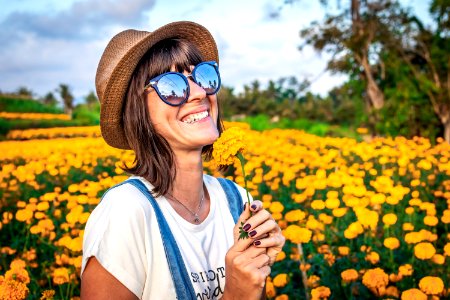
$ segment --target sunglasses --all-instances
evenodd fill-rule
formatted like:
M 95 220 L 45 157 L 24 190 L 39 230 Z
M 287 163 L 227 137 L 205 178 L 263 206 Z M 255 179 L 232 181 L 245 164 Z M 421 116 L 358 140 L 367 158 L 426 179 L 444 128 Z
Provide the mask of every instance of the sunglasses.
M 190 94 L 190 90 L 188 81 L 188 77 L 191 77 L 194 82 L 202 88 L 204 89 L 207 95 L 212 95 L 217 93 L 221 85 L 221 81 L 217 63 L 213 61 L 198 63 L 188 76 L 178 72 L 166 72 L 150 80 L 148 84 L 144 88 L 146 89 L 150 87 L 154 89 L 162 100 L 167 104 L 171 106 L 179 106 L 186 102 Z

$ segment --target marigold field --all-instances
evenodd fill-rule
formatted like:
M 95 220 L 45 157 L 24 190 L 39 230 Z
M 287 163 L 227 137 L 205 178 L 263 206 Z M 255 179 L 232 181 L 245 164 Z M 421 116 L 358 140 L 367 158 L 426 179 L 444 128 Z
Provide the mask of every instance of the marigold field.
M 250 131 L 247 126 L 236 124 L 244 128 L 247 142 L 245 172 L 248 176 L 248 187 L 254 199 L 260 199 L 278 222 L 287 240 L 284 249 L 278 256 L 266 285 L 267 297 L 274 299 L 450 299 L 450 145 L 439 139 L 434 147 L 426 138 L 378 138 L 365 142 L 347 138 L 322 138 L 294 130 L 270 130 L 262 132 Z M 32 132 L 14 132 L 8 141 L 0 142 L 1 163 L 0 178 L 1 214 L 0 233 L 0 299 L 79 299 L 83 230 L 89 215 L 106 189 L 128 177 L 118 168 L 124 162 L 132 163 L 133 153 L 110 148 L 98 135 L 98 129 L 87 128 L 85 135 L 80 129 L 55 129 Z M 240 164 L 237 160 L 225 175 L 244 185 Z M 217 175 L 211 161 L 205 164 L 205 171 Z

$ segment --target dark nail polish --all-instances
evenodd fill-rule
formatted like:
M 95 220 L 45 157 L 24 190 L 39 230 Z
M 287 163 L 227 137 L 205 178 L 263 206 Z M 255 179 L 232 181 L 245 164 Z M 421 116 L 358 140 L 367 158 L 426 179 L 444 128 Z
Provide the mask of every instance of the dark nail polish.
M 248 231 L 250 229 L 251 225 L 249 224 L 245 224 L 247 225 L 244 225 L 243 229 L 244 231 Z
M 261 244 L 262 243 L 258 240 L 254 242 L 254 245 L 257 246 Z
M 252 237 L 256 235 L 258 233 L 254 230 L 249 233 L 250 237 Z
M 244 210 L 246 210 L 247 204 L 248 203 L 245 203 L 243 209 Z
M 251 208 L 254 210 L 258 207 L 256 206 L 258 205 L 254 204 L 250 206 L 252 207 Z

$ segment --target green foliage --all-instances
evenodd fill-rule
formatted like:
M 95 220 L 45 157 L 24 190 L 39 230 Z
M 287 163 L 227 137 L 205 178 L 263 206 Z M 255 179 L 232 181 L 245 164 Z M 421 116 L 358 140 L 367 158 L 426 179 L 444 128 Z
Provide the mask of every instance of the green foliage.
M 99 102 L 94 102 L 96 103 L 78 105 L 74 110 L 72 114 L 73 119 L 77 120 L 88 125 L 98 125 L 100 122 L 100 106 Z
M 31 113 L 53 113 L 58 114 L 63 113 L 61 109 L 53 106 L 46 105 L 38 101 L 32 99 L 28 99 L 8 97 L 0 95 L 0 111 L 7 112 Z

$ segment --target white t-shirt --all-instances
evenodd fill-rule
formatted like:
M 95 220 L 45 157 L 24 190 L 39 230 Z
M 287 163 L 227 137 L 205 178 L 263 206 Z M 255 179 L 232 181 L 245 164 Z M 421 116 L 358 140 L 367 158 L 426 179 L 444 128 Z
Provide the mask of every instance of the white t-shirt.
M 101 265 L 140 299 L 176 299 L 176 294 L 167 261 L 155 213 L 149 201 L 137 188 L 130 184 L 124 184 L 108 191 L 89 217 L 85 230 L 83 244 L 82 274 L 89 258 L 95 256 Z M 210 196 L 211 201 L 209 214 L 203 222 L 197 225 L 188 222 L 178 215 L 163 195 L 156 199 L 177 243 L 179 248 L 198 299 L 220 299 L 224 291 L 225 277 L 225 256 L 228 250 L 233 244 L 233 235 L 234 221 L 229 209 L 227 198 L 220 184 L 217 179 L 208 175 L 204 175 L 204 182 Z M 236 185 L 245 204 L 247 197 L 244 189 Z M 132 176 L 141 180 L 151 192 L 152 185 L 142 177 Z

